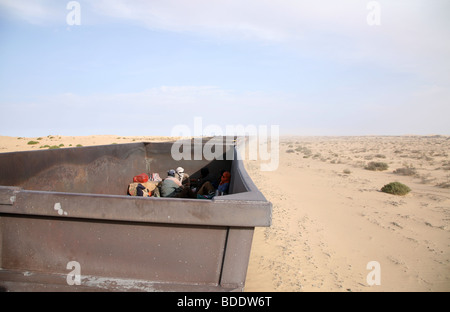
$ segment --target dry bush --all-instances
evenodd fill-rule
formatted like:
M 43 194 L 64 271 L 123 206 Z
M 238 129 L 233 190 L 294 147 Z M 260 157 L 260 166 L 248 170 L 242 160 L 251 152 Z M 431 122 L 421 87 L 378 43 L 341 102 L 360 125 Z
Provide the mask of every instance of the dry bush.
M 417 174 L 417 172 L 415 168 L 411 167 L 402 167 L 404 168 L 399 168 L 393 171 L 393 173 L 405 176 L 413 176 Z
M 381 189 L 381 191 L 387 193 L 395 195 L 405 195 L 411 191 L 411 189 L 407 186 L 406 185 L 399 182 L 391 182 L 391 183 L 384 185 Z
M 365 169 L 375 171 L 380 171 L 387 170 L 388 168 L 388 164 L 383 162 L 369 162 L 365 168 Z

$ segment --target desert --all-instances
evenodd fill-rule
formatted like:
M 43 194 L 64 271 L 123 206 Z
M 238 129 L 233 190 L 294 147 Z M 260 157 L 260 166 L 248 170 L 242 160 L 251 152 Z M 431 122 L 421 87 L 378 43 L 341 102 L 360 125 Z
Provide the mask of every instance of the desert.
M 402 136 L 352 136 L 344 137 L 332 136 L 324 137 L 284 136 L 280 138 L 278 169 L 271 171 L 260 171 L 259 160 L 244 160 L 247 170 L 255 184 L 273 205 L 272 226 L 265 228 L 257 228 L 254 235 L 247 275 L 245 290 L 251 292 L 316 292 L 421 291 L 450 291 L 450 225 L 450 137 L 438 135 L 424 136 L 406 135 Z M 7 152 L 124 143 L 143 141 L 165 141 L 177 139 L 170 137 L 101 135 L 83 136 L 71 136 L 50 135 L 43 137 L 0 137 L 0 152 Z M 401 182 L 411 189 L 406 195 L 395 195 L 382 192 L 380 188 L 391 182 Z M 371 164 L 383 164 L 383 170 L 372 169 Z M 375 273 L 377 279 L 371 280 Z
M 273 225 L 269 228 L 258 228 L 255 232 L 246 286 L 247 291 L 448 291 L 450 287 L 449 247 L 450 171 L 448 154 L 450 142 L 449 137 L 435 136 L 365 136 L 361 137 L 294 137 L 281 139 L 279 169 L 273 172 L 261 172 L 253 162 L 247 162 L 247 168 L 258 187 L 273 204 Z M 392 195 L 379 191 L 383 186 L 394 181 L 402 182 L 411 188 L 411 192 L 404 196 Z M 367 265 L 374 260 L 379 264 L 380 279 L 378 285 L 367 281 L 373 269 Z M 365 169 L 370 162 L 380 162 L 388 165 L 388 170 L 374 171 Z

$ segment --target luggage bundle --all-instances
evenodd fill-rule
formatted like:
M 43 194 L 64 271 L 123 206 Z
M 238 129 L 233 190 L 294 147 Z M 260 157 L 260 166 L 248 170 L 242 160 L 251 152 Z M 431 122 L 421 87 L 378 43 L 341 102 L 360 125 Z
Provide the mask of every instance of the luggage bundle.
M 142 173 L 133 177 L 133 183 L 128 185 L 128 195 L 132 196 L 149 197 L 154 196 L 158 196 L 159 192 L 158 193 L 157 187 L 161 180 L 158 173 L 151 174 L 151 180 L 146 173 Z

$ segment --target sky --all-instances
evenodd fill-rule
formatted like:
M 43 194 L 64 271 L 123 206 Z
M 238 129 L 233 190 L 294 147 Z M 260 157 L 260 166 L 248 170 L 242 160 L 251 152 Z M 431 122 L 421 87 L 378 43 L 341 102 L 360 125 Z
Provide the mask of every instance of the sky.
M 205 132 L 211 124 L 225 133 L 226 126 L 278 126 L 281 134 L 310 135 L 361 135 L 450 134 L 450 1 L 446 0 L 271 0 L 167 0 L 163 1 L 149 0 L 0 0 L 0 135 L 32 137 L 52 135 L 194 135 L 196 127 Z

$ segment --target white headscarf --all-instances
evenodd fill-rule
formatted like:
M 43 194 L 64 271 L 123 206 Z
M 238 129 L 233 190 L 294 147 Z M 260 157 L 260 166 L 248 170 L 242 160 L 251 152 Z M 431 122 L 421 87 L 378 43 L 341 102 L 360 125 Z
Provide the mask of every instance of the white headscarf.
M 180 167 L 179 166 L 176 170 L 177 175 L 178 174 L 180 182 L 182 182 L 184 174 L 184 168 Z

